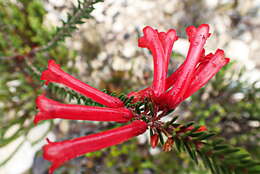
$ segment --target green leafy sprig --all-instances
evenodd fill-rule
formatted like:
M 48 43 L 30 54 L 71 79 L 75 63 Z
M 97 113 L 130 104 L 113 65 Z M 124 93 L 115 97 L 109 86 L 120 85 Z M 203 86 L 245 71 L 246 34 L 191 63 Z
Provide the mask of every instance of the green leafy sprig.
M 198 165 L 203 164 L 205 168 L 209 169 L 212 174 L 256 174 L 260 173 L 260 162 L 253 160 L 248 152 L 242 148 L 234 147 L 225 143 L 226 141 L 216 136 L 216 133 L 209 131 L 202 131 L 197 132 L 201 126 L 194 126 L 193 122 L 182 124 L 176 123 L 177 117 L 173 117 L 173 119 L 165 124 L 165 129 L 168 130 L 170 129 L 171 134 L 170 138 L 172 138 L 174 142 L 172 148 L 176 149 L 177 152 L 186 152 L 193 161 Z M 163 131 L 160 135 L 159 133 L 161 143 L 164 147 L 167 142 L 168 141 L 164 142 L 164 138 L 162 135 Z M 192 126 L 192 129 L 185 131 L 183 131 L 187 128 Z
M 73 7 L 71 12 L 67 14 L 67 19 L 66 21 L 62 20 L 62 25 L 61 27 L 57 27 L 56 32 L 54 35 L 53 39 L 46 45 L 45 46 L 35 50 L 35 51 L 39 52 L 40 51 L 45 51 L 57 45 L 58 42 L 63 41 L 64 41 L 66 37 L 71 37 L 71 35 L 76 29 L 77 31 L 77 27 L 78 26 L 76 25 L 86 23 L 82 20 L 91 18 L 91 16 L 90 14 L 94 9 L 93 5 L 99 2 L 101 2 L 104 0 L 82 0 L 84 1 L 78 0 L 78 5 Z

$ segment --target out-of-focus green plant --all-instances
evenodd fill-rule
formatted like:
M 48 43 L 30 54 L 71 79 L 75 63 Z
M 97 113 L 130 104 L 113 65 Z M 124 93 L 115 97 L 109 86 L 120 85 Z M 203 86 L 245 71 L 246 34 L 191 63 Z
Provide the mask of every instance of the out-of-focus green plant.
M 77 24 L 81 24 L 83 19 L 90 18 L 90 13 L 93 9 L 93 4 L 100 1 L 79 1 L 77 6 L 74 6 L 68 14 L 68 19 L 64 21 L 62 26 L 56 29 L 47 29 L 43 24 L 44 17 L 47 13 L 43 7 L 43 2 L 38 0 L 20 0 L 16 2 L 7 0 L 0 0 L 0 71 L 1 75 L 0 80 L 0 110 L 1 114 L 0 119 L 0 148 L 5 146 L 17 139 L 19 137 L 26 137 L 29 132 L 34 126 L 32 120 L 35 113 L 35 105 L 33 101 L 39 93 L 42 86 L 39 75 L 40 73 L 47 64 L 47 60 L 54 57 L 60 63 L 64 65 L 70 60 L 74 63 L 75 52 L 69 50 L 62 44 L 57 45 L 58 41 L 63 41 L 67 37 L 75 30 Z M 7 159 L 1 159 L 0 166 L 6 163 L 21 146 L 24 140 Z M 72 71 L 73 68 L 63 67 Z M 31 144 L 36 144 L 37 140 Z M 51 122 L 51 126 L 54 124 Z
M 225 67 L 216 76 L 207 86 L 192 96 L 192 100 L 183 106 L 189 113 L 189 115 L 195 115 L 191 119 L 201 124 L 205 124 L 219 132 L 221 136 L 226 138 L 231 144 L 245 147 L 250 153 L 258 159 L 260 155 L 259 143 L 260 119 L 260 81 L 250 82 L 243 77 L 245 69 L 243 69 L 238 72 L 232 68 L 232 64 Z
M 31 68 L 26 63 L 25 59 L 21 56 L 33 48 L 45 44 L 50 37 L 50 33 L 42 26 L 42 22 L 45 11 L 39 1 L 20 1 L 19 4 L 14 4 L 8 1 L 0 0 L 0 31 L 0 70 L 1 74 L 0 81 L 0 99 L 1 103 L 0 132 L 0 148 L 8 144 L 18 137 L 27 133 L 32 128 L 33 124 L 29 121 L 34 112 L 33 108 L 34 104 L 31 102 L 38 93 L 37 91 L 40 87 L 39 80 L 33 77 Z M 6 138 L 6 133 L 13 125 L 18 125 L 19 127 L 16 132 Z M 35 59 L 33 56 L 29 59 Z M 53 54 L 54 56 L 58 54 Z

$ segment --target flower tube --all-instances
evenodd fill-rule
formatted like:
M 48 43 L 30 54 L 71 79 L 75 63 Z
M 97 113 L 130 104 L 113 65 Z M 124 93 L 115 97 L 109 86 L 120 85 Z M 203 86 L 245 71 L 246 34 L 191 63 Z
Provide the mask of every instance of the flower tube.
M 50 83 L 48 82 L 53 82 L 62 84 L 90 98 L 99 103 L 112 108 L 120 107 L 124 106 L 123 102 L 119 99 L 115 97 L 113 97 L 95 88 L 94 88 L 87 84 L 82 82 L 74 77 L 66 73 L 62 70 L 58 64 L 56 64 L 54 60 L 49 60 L 48 65 L 48 69 L 43 72 L 41 78 L 41 80 L 46 80 L 46 84 Z
M 119 144 L 128 140 L 131 138 L 141 134 L 145 132 L 147 128 L 147 123 L 143 121 L 137 120 L 130 124 L 120 127 L 106 131 L 86 136 L 69 140 L 58 142 L 51 142 L 43 147 L 43 151 L 44 151 L 43 155 L 45 159 L 51 161 L 52 165 L 49 170 L 49 174 L 52 174 L 56 168 L 57 168 L 65 162 L 73 158 L 83 155 L 87 153 L 92 152 L 108 147 Z
M 166 89 L 165 86 L 165 82 L 167 74 L 169 61 L 171 56 L 173 44 L 178 38 L 176 34 L 176 31 L 173 29 L 168 30 L 167 33 L 163 32 L 159 32 L 148 26 L 143 29 L 144 34 L 145 35 L 138 40 L 139 47 L 146 48 L 148 48 L 152 53 L 154 60 L 154 77 L 153 84 L 150 91 L 150 88 L 147 88 L 138 92 L 133 92 L 128 96 L 134 96 L 141 99 L 150 96 L 150 97 L 154 96 L 151 93 L 152 91 L 155 96 L 155 97 L 159 97 L 162 93 L 164 93 Z
M 188 89 L 184 96 L 184 99 L 190 96 L 205 85 L 221 68 L 227 64 L 230 60 L 229 58 L 225 58 L 224 51 L 219 49 L 218 49 L 214 55 L 213 54 L 209 56 L 209 60 L 206 62 L 200 64 L 197 68 L 194 74 L 194 76 Z
M 167 76 L 166 83 L 166 89 L 169 89 L 176 81 L 179 75 L 183 70 L 185 64 L 181 64 L 174 73 L 172 73 L 168 78 Z M 199 62 L 204 61 L 205 57 L 205 50 L 203 49 L 201 54 L 200 57 L 200 58 L 201 61 Z
M 136 92 L 130 92 L 128 95 L 128 97 L 130 97 L 134 96 L 134 100 L 132 101 L 136 102 L 140 100 L 142 100 L 147 97 L 151 97 L 151 88 L 150 86 L 148 87 Z M 166 79 L 165 89 L 168 90 L 176 81 L 179 75 L 183 70 L 184 64 L 181 64 L 174 73 L 173 73 L 168 77 Z
M 172 52 L 172 50 L 174 43 L 178 38 L 175 30 L 173 29 L 171 29 L 166 32 L 168 33 L 163 32 L 159 32 L 159 38 L 163 46 L 166 63 L 165 64 L 165 68 L 166 72 L 168 71 L 168 67 L 170 59 Z
M 159 38 L 158 33 L 157 31 L 152 28 L 148 26 L 143 29 L 144 35 L 143 37 L 139 38 L 138 42 L 138 46 L 144 48 L 148 48 L 151 52 L 153 56 L 154 61 L 154 75 L 152 87 L 154 95 L 157 97 L 159 97 L 165 90 L 165 81 L 167 74 L 167 70 L 165 69 L 166 65 L 167 62 L 166 62 L 164 50 Z
M 92 106 L 79 105 L 71 104 L 63 104 L 45 97 L 44 95 L 40 95 L 42 96 L 38 96 L 36 100 L 36 104 L 40 111 L 35 117 L 34 122 L 36 125 L 39 121 L 59 118 L 63 119 L 78 120 L 99 121 L 107 121 L 126 122 L 130 121 L 132 119 L 133 115 L 129 109 L 125 108 L 111 108 Z
M 167 98 L 170 108 L 174 108 L 184 99 L 184 95 L 186 91 L 190 84 L 191 78 L 193 77 L 193 73 L 200 59 L 200 57 L 203 51 L 203 47 L 206 41 L 210 34 L 209 33 L 209 27 L 207 24 L 203 24 L 196 28 L 193 26 L 188 27 L 186 30 L 188 37 L 189 37 L 190 45 L 188 52 L 187 57 L 183 64 L 183 68 L 181 72 L 179 74 L 174 84 L 173 83 L 173 88 L 167 92 Z

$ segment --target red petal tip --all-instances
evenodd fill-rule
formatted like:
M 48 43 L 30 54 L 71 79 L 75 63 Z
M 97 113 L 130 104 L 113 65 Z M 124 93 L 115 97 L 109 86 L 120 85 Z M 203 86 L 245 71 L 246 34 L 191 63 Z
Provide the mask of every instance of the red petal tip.
M 40 80 L 46 80 L 45 83 L 45 85 L 48 85 L 49 82 L 53 80 L 53 81 L 58 78 L 57 77 L 54 73 L 53 75 L 53 72 L 52 72 L 48 69 L 44 71 L 43 70 Z
M 150 30 L 155 31 L 152 27 L 148 26 L 144 27 L 143 30 L 144 34 L 146 32 L 149 30 L 152 31 Z
M 43 95 L 38 96 L 36 99 L 36 105 L 39 110 L 39 111 L 36 115 L 34 119 L 34 124 L 36 124 L 40 121 L 49 119 L 51 118 L 51 114 L 50 113 L 52 112 L 53 108 L 53 104 L 57 103 L 49 99 L 43 94 Z
M 60 68 L 60 65 L 55 62 L 55 60 L 51 59 L 49 60 L 48 61 L 48 68 L 51 68 L 52 66 L 58 68 Z
M 210 36 L 209 31 L 209 25 L 205 24 L 203 24 L 199 26 L 197 30 L 197 32 L 198 32 L 205 37 L 205 39 L 209 37 Z
M 225 58 L 227 64 L 228 63 L 230 62 L 230 58 Z
M 186 29 L 186 32 L 189 37 L 191 37 L 196 31 L 196 27 L 192 26 L 188 26 Z
M 190 26 L 186 28 L 186 32 L 190 42 L 193 41 L 196 33 L 200 35 L 198 36 L 202 36 L 203 39 L 207 39 L 210 35 L 209 30 L 209 25 L 207 24 L 202 24 L 197 28 L 193 26 Z
M 140 37 L 138 40 L 138 47 L 144 48 L 147 47 L 147 43 L 145 38 L 144 37 Z
M 49 144 L 44 145 L 43 148 L 43 158 L 46 160 L 50 161 L 52 164 L 50 168 L 49 169 L 49 174 L 52 174 L 57 168 L 63 164 L 66 158 L 60 158 L 60 154 L 57 154 L 61 152 L 60 149 L 57 149 L 57 146 L 54 145 L 57 143 L 52 142 L 48 140 L 47 140 Z
M 53 59 L 49 59 L 48 61 L 48 65 L 49 64 L 55 63 L 55 60 Z
M 155 148 L 157 146 L 159 138 L 158 134 L 155 134 L 151 136 L 151 144 L 152 148 Z
M 225 52 L 221 49 L 217 49 L 215 53 L 216 54 L 223 54 L 224 56 Z
M 50 168 L 49 170 L 49 174 L 53 174 L 54 172 L 61 164 L 55 163 L 53 163 Z
M 140 129 L 136 130 L 136 136 L 145 132 L 148 126 L 146 122 L 140 120 L 136 120 L 132 122 L 133 127 L 137 127 Z
M 168 29 L 167 35 L 171 40 L 176 41 L 178 38 L 176 31 L 174 29 L 170 29 L 169 31 Z
M 207 28 L 209 31 L 210 26 L 207 24 L 202 24 L 197 28 Z
M 39 112 L 35 117 L 33 121 L 35 126 L 36 125 L 37 125 L 40 120 Z
M 151 27 L 148 26 L 143 29 L 143 31 L 146 39 L 148 39 L 146 38 L 155 34 L 157 35 L 157 32 Z

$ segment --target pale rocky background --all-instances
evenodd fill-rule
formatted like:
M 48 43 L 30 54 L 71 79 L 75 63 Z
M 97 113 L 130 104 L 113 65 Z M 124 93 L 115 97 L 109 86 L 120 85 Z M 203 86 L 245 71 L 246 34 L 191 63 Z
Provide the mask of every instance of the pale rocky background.
M 147 50 L 143 49 L 137 47 L 137 38 L 141 33 L 143 26 L 149 25 L 162 31 L 166 31 L 171 28 L 175 28 L 178 33 L 180 39 L 174 44 L 173 51 L 179 54 L 177 62 L 183 61 L 179 58 L 186 55 L 189 44 L 185 35 L 185 28 L 190 25 L 198 25 L 202 23 L 206 23 L 210 24 L 212 34 L 207 43 L 206 50 L 208 53 L 214 51 L 218 48 L 224 49 L 228 58 L 237 61 L 236 67 L 246 67 L 247 71 L 245 78 L 249 78 L 253 81 L 260 78 L 260 5 L 260 0 L 175 0 L 108 0 L 95 6 L 96 10 L 92 14 L 94 19 L 88 20 L 74 35 L 72 39 L 68 39 L 66 43 L 70 48 L 78 51 L 77 64 L 78 69 L 83 81 L 88 81 L 93 85 L 117 90 L 116 87 L 107 86 L 102 82 L 109 79 L 114 76 L 127 79 L 131 79 L 136 85 L 131 87 L 137 89 L 149 84 L 152 71 L 152 58 Z M 44 139 L 36 145 L 32 146 L 30 142 L 41 136 L 41 132 L 44 133 L 44 129 L 49 129 L 47 123 L 32 129 L 30 139 L 25 139 L 21 137 L 6 147 L 0 150 L 0 160 L 4 160 L 22 141 L 25 141 L 22 148 L 17 152 L 13 159 L 8 162 L 4 167 L 0 168 L 0 174 L 25 174 L 33 163 L 33 158 L 35 154 L 45 142 Z M 70 0 L 45 0 L 45 7 L 48 13 L 45 20 L 46 27 L 53 27 L 61 24 L 59 19 L 66 19 L 66 14 L 74 1 Z M 65 132 L 68 128 L 68 122 L 62 122 L 61 127 Z M 172 72 L 177 63 L 170 65 L 170 72 Z M 56 139 L 51 132 L 48 136 L 53 140 Z M 142 137 L 140 141 L 145 141 Z M 10 133 L 15 130 L 10 130 Z

